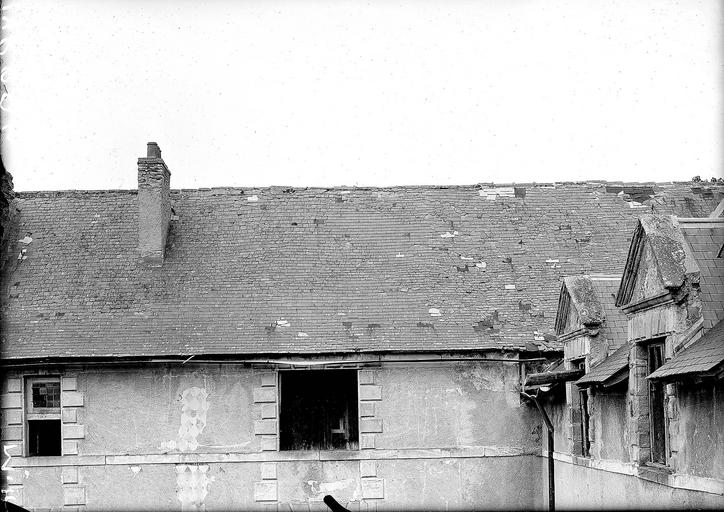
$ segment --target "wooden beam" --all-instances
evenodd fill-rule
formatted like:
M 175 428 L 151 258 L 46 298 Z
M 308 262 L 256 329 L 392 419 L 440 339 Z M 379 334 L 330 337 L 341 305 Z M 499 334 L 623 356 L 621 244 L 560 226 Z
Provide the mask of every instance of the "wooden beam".
M 529 374 L 526 379 L 526 385 L 539 385 L 550 384 L 558 382 L 565 382 L 578 379 L 584 375 L 584 370 L 578 369 L 573 370 L 563 370 L 552 372 L 548 372 Z

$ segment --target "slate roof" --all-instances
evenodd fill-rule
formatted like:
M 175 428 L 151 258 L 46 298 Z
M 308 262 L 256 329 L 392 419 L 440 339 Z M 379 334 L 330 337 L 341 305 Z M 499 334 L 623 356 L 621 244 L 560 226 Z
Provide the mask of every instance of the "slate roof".
M 685 349 L 677 354 L 670 360 L 647 377 L 650 379 L 665 379 L 687 374 L 707 372 L 711 371 L 724 362 L 724 321 L 719 321 L 714 327 L 706 332 L 701 338 Z
M 694 190 L 687 183 L 638 186 L 636 196 L 644 205 L 627 200 L 624 184 L 587 183 L 546 185 L 327 189 L 211 189 L 171 191 L 171 200 L 178 219 L 172 222 L 163 268 L 145 268 L 137 263 L 138 198 L 135 191 L 55 192 L 17 193 L 17 239 L 3 274 L 1 351 L 3 359 L 214 354 L 345 353 L 371 351 L 536 350 L 559 349 L 552 334 L 561 276 L 595 272 L 621 272 L 637 217 L 644 212 L 703 217 L 713 210 L 721 195 L 720 189 Z
M 627 343 L 628 331 L 628 323 L 627 318 L 620 308 L 615 306 L 616 297 L 620 284 L 620 276 L 601 276 L 591 275 L 591 282 L 595 290 L 603 309 L 605 321 L 601 325 L 599 329 L 599 336 L 602 336 L 609 341 L 609 346 L 620 346 Z
M 624 344 L 615 351 L 575 383 L 582 387 L 594 384 L 605 384 L 606 381 L 628 366 L 630 347 L 628 344 Z
M 724 318 L 724 255 L 722 251 L 724 244 L 724 218 L 699 221 L 684 219 L 679 219 L 679 225 L 696 261 L 700 271 L 700 294 L 702 301 L 702 313 L 704 320 L 704 329 L 710 329 Z

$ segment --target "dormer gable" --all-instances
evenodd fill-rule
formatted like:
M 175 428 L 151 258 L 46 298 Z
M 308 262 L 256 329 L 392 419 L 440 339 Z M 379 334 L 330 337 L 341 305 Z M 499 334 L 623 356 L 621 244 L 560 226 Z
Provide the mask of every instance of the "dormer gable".
M 698 283 L 699 277 L 699 270 L 675 216 L 645 215 L 638 220 L 630 246 L 621 282 L 616 299 L 616 306 L 625 308 L 650 301 L 659 298 L 677 294 L 687 282 Z
M 604 309 L 598 297 L 590 276 L 586 275 L 564 277 L 561 287 L 557 314 L 555 322 L 555 331 L 558 337 L 584 329 L 589 330 L 595 330 L 605 319 Z

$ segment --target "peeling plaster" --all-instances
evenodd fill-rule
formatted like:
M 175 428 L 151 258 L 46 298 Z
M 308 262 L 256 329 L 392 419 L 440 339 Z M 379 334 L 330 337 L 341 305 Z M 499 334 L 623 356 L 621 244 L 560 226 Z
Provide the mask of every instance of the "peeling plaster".
M 179 465 L 175 467 L 177 475 L 177 497 L 181 504 L 181 510 L 205 510 L 204 501 L 208 493 L 208 487 L 215 479 L 207 475 L 209 469 L 209 465 Z
M 315 480 L 306 481 L 310 488 L 310 494 L 315 495 L 309 499 L 316 501 L 322 500 L 325 495 L 332 494 L 340 494 L 340 491 L 354 486 L 354 491 L 349 501 L 357 501 L 360 499 L 361 491 L 358 479 L 345 479 L 340 481 L 328 482 L 319 482 Z
M 207 390 L 196 387 L 192 387 L 185 390 L 182 394 L 182 400 L 181 425 L 178 432 L 177 439 L 162 443 L 162 449 L 177 450 L 184 452 L 198 449 L 198 437 L 202 432 L 206 424 L 206 418 L 209 405 L 206 399 L 208 395 Z

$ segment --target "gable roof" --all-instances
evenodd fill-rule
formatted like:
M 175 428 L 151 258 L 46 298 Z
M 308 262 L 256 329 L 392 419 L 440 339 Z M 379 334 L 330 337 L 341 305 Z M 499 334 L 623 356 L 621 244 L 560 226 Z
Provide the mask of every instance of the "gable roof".
M 625 314 L 615 306 L 615 299 L 620 283 L 620 275 L 589 274 L 591 275 L 568 276 L 563 279 L 555 323 L 556 335 L 565 334 L 566 323 L 571 307 L 574 307 L 579 321 L 579 328 L 585 327 L 605 332 L 604 336 L 617 344 L 626 343 L 627 321 Z
M 690 346 L 680 352 L 646 378 L 653 379 L 671 379 L 689 374 L 711 372 L 724 363 L 724 321 L 719 321 L 716 325 Z
M 647 244 L 650 250 L 663 287 L 669 290 L 676 290 L 682 286 L 687 275 L 697 276 L 699 269 L 679 228 L 677 217 L 673 215 L 647 214 L 641 216 L 636 226 L 626 261 L 620 286 L 616 301 L 616 306 L 623 307 L 632 301 L 640 264 L 644 251 L 644 245 Z
M 588 373 L 574 383 L 580 387 L 584 387 L 599 384 L 604 386 L 610 385 L 611 380 L 619 381 L 619 379 L 613 379 L 628 367 L 628 363 L 630 347 L 627 343 L 621 346 Z
M 211 189 L 171 191 L 171 200 L 178 219 L 172 221 L 162 268 L 150 268 L 138 265 L 138 208 L 136 191 L 56 192 L 17 193 L 18 241 L 12 247 L 13 262 L 4 268 L 2 302 L 2 355 L 3 359 L 226 354 L 271 354 L 409 351 L 506 350 L 558 350 L 552 331 L 561 277 L 591 271 L 618 272 L 629 245 L 631 229 L 642 211 L 698 216 L 713 210 L 719 191 L 706 197 L 685 184 L 649 185 L 653 198 L 642 206 L 628 201 L 603 183 L 549 185 L 327 189 Z
M 566 321 L 570 312 L 570 306 L 575 309 L 580 326 L 585 327 L 598 326 L 603 322 L 604 318 L 603 308 L 597 296 L 591 281 L 591 277 L 586 275 L 564 277 L 560 293 L 559 305 L 555 323 L 556 333 L 559 335 L 564 333 Z

